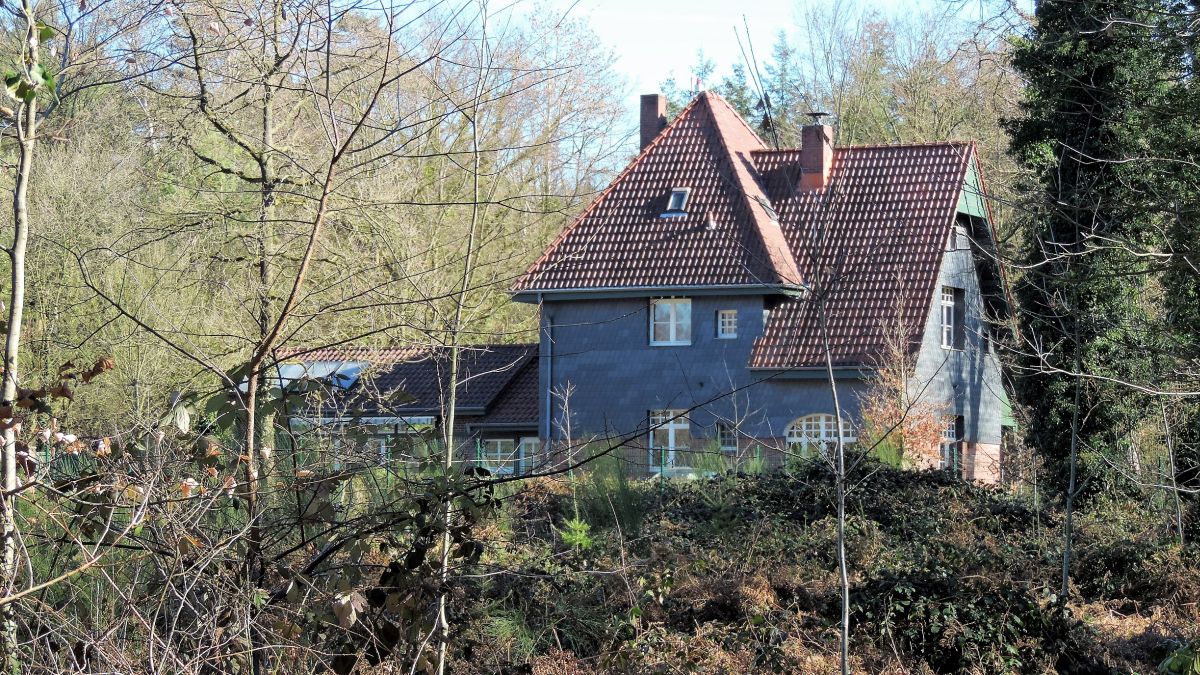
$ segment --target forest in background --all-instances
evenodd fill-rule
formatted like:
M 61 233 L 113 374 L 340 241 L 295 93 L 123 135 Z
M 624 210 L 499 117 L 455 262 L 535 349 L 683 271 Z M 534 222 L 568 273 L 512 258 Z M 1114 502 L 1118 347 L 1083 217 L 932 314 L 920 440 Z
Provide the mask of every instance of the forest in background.
M 1196 266 L 1198 164 L 1195 7 L 1175 2 L 1040 2 L 1036 17 L 999 2 L 984 21 L 963 21 L 955 4 L 938 14 L 889 19 L 853 3 L 805 6 L 798 25 L 746 65 L 699 63 L 694 75 L 740 110 L 770 145 L 794 146 L 810 111 L 833 113 L 840 144 L 978 140 L 1015 311 L 999 344 L 1023 437 L 1003 490 L 966 486 L 939 472 L 900 472 L 868 458 L 850 472 L 815 462 L 764 475 L 743 466 L 713 466 L 716 477 L 697 485 L 635 482 L 604 456 L 566 476 L 515 481 L 460 470 L 444 438 L 419 466 L 331 465 L 329 448 L 297 447 L 282 418 L 288 400 L 266 375 L 286 349 L 356 344 L 444 348 L 453 381 L 461 349 L 475 343 L 532 340 L 536 314 L 507 300 L 508 286 L 629 159 L 624 89 L 609 53 L 585 24 L 546 6 L 262 0 L 24 2 L 1 5 L 7 98 L 0 110 L 9 211 L 4 223 L 5 364 L 4 558 L 0 567 L 0 654 L 12 672 L 836 672 L 1199 672 L 1200 405 L 1200 272 Z M 34 479 L 30 457 L 74 457 L 72 476 Z M 675 111 L 693 94 L 686 83 L 663 83 Z

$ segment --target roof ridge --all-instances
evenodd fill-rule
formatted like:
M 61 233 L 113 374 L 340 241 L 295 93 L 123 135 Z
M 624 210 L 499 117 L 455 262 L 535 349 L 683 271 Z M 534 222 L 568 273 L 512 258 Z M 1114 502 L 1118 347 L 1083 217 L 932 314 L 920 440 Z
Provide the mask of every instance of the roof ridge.
M 709 111 L 713 121 L 717 138 L 728 159 L 748 207 L 750 215 L 779 283 L 802 285 L 802 278 L 795 260 L 794 253 L 788 244 L 779 221 L 769 217 L 760 198 L 769 204 L 769 198 L 755 176 L 739 163 L 724 134 L 724 130 L 715 110 L 709 101 Z M 717 95 L 704 92 L 703 97 L 720 101 L 732 115 L 742 123 L 760 145 L 764 145 L 762 141 L 737 113 L 727 101 Z M 751 192 L 755 193 L 752 199 Z
M 964 146 L 975 147 L 978 143 L 973 140 L 953 140 L 949 141 L 934 141 L 864 144 L 836 145 L 833 150 L 863 150 L 886 149 L 904 149 L 943 146 L 949 147 Z M 803 149 L 798 146 L 782 148 L 766 148 L 751 151 L 760 154 L 782 154 L 799 152 Z
M 280 361 L 303 358 L 310 355 L 322 353 L 344 355 L 386 355 L 431 353 L 446 346 L 426 344 L 396 345 L 367 345 L 343 344 L 318 347 L 308 347 L 296 346 L 277 349 Z M 464 344 L 459 346 L 465 350 L 484 352 L 508 348 L 529 350 L 537 347 L 538 343 L 484 343 L 482 344 Z
M 950 147 L 957 146 L 972 146 L 976 145 L 976 141 L 972 140 L 942 140 L 938 141 L 903 142 L 891 143 L 857 144 L 838 146 L 834 149 L 901 149 L 944 146 Z
M 651 150 L 660 144 L 670 134 L 700 101 L 701 97 L 697 96 L 677 114 L 675 118 L 648 144 L 640 150 L 635 157 L 582 212 L 573 219 L 554 239 L 539 258 L 532 263 L 510 288 L 510 292 L 517 292 L 525 285 L 535 270 L 548 260 L 570 233 L 577 228 L 624 179 L 629 174 L 638 167 Z
M 745 120 L 733 107 L 726 98 L 715 92 L 705 90 L 700 93 L 722 101 L 733 113 L 736 118 L 764 148 L 769 147 L 765 141 Z

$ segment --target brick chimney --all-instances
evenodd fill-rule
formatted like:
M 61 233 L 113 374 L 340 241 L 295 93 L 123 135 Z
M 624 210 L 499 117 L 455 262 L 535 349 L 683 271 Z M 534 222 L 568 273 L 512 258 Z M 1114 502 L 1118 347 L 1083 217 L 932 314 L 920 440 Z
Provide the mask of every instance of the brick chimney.
M 641 96 L 640 133 L 640 149 L 645 149 L 653 140 L 667 125 L 666 110 L 666 97 L 660 94 L 646 94 Z
M 827 185 L 833 160 L 833 127 L 820 122 L 825 113 L 811 113 L 813 123 L 802 127 L 801 134 L 800 163 L 801 167 L 800 191 L 809 191 L 822 189 Z

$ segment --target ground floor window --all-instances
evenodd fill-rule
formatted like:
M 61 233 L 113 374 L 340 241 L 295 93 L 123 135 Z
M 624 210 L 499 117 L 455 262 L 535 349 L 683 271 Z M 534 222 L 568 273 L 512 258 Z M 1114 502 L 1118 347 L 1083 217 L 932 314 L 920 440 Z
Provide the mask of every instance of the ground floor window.
M 940 468 L 957 472 L 961 472 L 962 422 L 963 418 L 959 416 L 949 416 L 943 429 L 940 447 Z
M 691 441 L 690 422 L 686 415 L 686 410 L 653 410 L 649 412 L 650 438 L 649 463 L 652 471 L 663 471 L 683 465 L 681 453 L 690 450 Z
M 786 429 L 786 441 L 788 450 L 802 457 L 807 458 L 819 455 L 826 458 L 836 446 L 838 429 L 837 420 L 832 414 L 815 414 L 796 419 Z M 843 419 L 843 444 L 850 445 L 856 443 L 857 439 L 852 426 Z
M 478 441 L 477 464 L 495 474 L 510 474 L 514 473 L 519 462 L 519 446 L 514 438 L 485 438 Z
M 737 431 L 733 426 L 725 423 L 718 423 L 717 428 L 717 437 L 719 449 L 723 452 L 728 453 L 736 453 L 738 449 Z

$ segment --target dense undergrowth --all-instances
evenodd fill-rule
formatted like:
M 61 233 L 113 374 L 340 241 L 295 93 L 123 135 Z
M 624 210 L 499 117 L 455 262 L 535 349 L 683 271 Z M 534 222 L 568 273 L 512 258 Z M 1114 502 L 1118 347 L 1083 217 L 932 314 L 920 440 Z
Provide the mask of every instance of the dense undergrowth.
M 510 497 L 501 518 L 488 533 L 491 543 L 484 565 L 457 603 L 460 651 L 453 672 L 558 674 L 603 672 L 818 673 L 837 670 L 839 602 L 830 476 L 815 464 L 777 473 L 686 481 L 626 481 L 611 466 L 572 482 L 532 482 Z M 1005 490 L 966 484 L 943 472 L 898 471 L 873 463 L 860 473 L 849 496 L 848 548 L 851 562 L 853 654 L 855 672 L 956 672 L 1101 673 L 1188 672 L 1200 632 L 1200 547 L 1180 547 L 1163 512 L 1139 502 L 1094 503 L 1079 516 L 1072 600 L 1064 610 L 1056 602 L 1060 571 L 1060 514 Z

